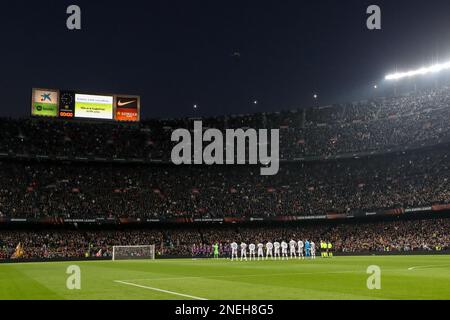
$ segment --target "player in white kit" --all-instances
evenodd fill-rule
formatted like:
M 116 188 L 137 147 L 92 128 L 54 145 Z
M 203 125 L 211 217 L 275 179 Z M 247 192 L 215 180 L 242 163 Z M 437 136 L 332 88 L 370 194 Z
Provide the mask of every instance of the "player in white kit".
M 253 257 L 253 260 L 256 260 L 255 250 L 256 248 L 255 243 L 254 245 L 253 243 L 249 245 L 249 260 L 252 260 Z
M 264 244 L 262 243 L 258 243 L 257 248 L 258 246 L 258 260 L 259 260 L 261 259 L 259 258 L 264 259 L 264 251 L 263 253 Z
M 314 242 L 312 240 L 310 244 L 311 259 L 315 259 L 316 257 L 316 246 Z
M 237 261 L 238 257 L 238 244 L 235 242 L 234 241 L 231 245 L 232 252 L 231 253 L 231 260 L 233 261 L 234 257 Z
M 281 242 L 282 256 L 282 260 L 288 259 L 288 244 L 284 241 Z
M 273 261 L 273 244 L 270 242 L 269 241 L 266 245 L 266 261 L 269 257 L 270 256 Z
M 274 244 L 274 256 L 275 260 L 278 258 L 280 258 L 280 243 L 277 241 L 275 241 Z
M 247 260 L 247 244 L 242 242 L 241 245 L 241 262 L 244 258 L 246 262 Z
M 304 253 L 303 248 L 304 250 L 304 244 L 302 240 L 301 240 L 299 241 L 298 242 L 298 258 L 304 259 Z
M 295 257 L 296 257 L 296 241 L 292 240 L 289 243 L 290 251 L 290 255 L 291 259 Z

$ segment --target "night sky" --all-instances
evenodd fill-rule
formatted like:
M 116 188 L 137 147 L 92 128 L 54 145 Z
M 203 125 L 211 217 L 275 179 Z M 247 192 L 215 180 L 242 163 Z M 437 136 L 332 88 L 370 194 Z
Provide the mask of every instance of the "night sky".
M 156 117 L 161 118 L 200 115 L 238 114 L 265 111 L 278 111 L 363 98 L 373 94 L 373 84 L 381 84 L 386 73 L 418 67 L 437 61 L 450 60 L 450 1 L 374 0 L 243 1 L 152 0 L 146 1 L 49 1 L 41 0 L 32 3 L 28 1 L 12 1 L 3 4 L 0 13 L 0 37 L 1 41 L 0 62 L 0 116 L 29 117 L 31 87 L 74 89 L 87 92 L 136 94 L 141 95 L 143 118 Z M 366 7 L 371 4 L 378 4 L 382 10 L 382 31 L 369 31 L 366 27 Z M 82 12 L 82 31 L 69 31 L 66 27 L 66 7 L 71 4 L 80 5 Z M 316 103 L 312 97 L 315 92 L 320 96 Z M 193 110 L 194 103 L 199 106 L 198 110 Z

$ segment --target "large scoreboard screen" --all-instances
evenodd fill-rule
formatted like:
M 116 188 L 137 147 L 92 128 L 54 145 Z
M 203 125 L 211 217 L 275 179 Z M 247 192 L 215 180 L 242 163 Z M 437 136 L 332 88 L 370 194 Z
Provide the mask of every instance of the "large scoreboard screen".
M 33 89 L 32 96 L 32 107 L 31 112 L 33 116 L 57 117 L 67 119 L 93 119 L 117 121 L 136 122 L 140 120 L 140 97 L 136 96 L 112 94 L 104 95 L 87 93 L 70 90 L 38 89 Z
M 85 118 L 104 119 L 113 120 L 113 96 L 103 96 L 95 95 L 79 94 L 75 94 L 75 118 Z

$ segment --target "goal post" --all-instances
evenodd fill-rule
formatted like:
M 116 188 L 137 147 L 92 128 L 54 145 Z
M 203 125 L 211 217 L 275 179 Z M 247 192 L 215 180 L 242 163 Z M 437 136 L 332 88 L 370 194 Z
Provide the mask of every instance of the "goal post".
M 155 245 L 138 245 L 134 246 L 113 246 L 112 259 L 113 261 L 120 260 L 148 259 L 155 259 Z

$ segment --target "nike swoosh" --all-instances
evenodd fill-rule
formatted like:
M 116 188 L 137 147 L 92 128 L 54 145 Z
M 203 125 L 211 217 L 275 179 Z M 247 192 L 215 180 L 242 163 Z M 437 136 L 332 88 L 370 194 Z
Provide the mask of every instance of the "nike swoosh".
M 120 107 L 131 104 L 137 102 L 134 100 L 132 101 L 126 102 L 118 101 L 118 104 L 116 104 Z

